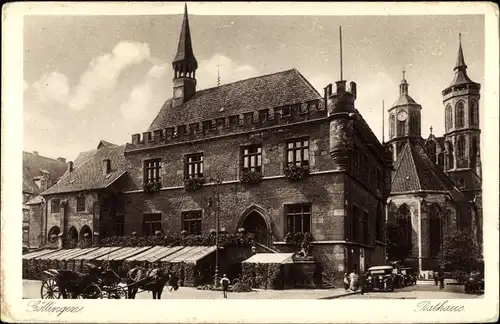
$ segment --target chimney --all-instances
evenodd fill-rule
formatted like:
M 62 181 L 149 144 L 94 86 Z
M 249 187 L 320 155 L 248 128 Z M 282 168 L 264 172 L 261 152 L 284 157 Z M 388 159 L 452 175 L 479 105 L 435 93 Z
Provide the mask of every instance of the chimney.
M 61 157 L 58 157 L 57 160 L 63 163 L 66 163 L 66 159 Z
M 73 163 L 74 162 L 70 161 L 66 164 L 68 165 L 67 169 L 68 173 L 69 173 L 73 172 Z
M 33 153 L 35 156 L 39 156 L 39 155 L 38 151 L 33 151 Z
M 104 159 L 103 162 L 103 173 L 105 174 L 109 174 L 111 171 L 111 160 L 109 159 Z

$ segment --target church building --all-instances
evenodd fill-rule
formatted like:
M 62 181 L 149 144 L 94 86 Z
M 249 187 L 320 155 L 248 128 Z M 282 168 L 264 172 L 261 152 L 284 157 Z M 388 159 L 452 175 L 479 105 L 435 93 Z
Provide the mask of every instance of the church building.
M 443 241 L 446 234 L 457 229 L 471 230 L 479 243 L 482 239 L 481 176 L 479 109 L 480 84 L 474 82 L 468 77 L 461 42 L 459 42 L 458 56 L 455 68 L 455 75 L 451 84 L 442 91 L 445 121 L 445 132 L 441 138 L 432 133 L 432 126 L 427 140 L 421 137 L 421 123 L 422 107 L 409 94 L 409 86 L 404 74 L 400 86 L 400 96 L 389 110 L 389 140 L 385 145 L 391 150 L 394 163 L 387 213 L 388 222 L 400 225 L 411 247 L 411 251 L 406 261 L 415 266 L 421 271 L 431 270 L 437 266 L 439 253 L 442 249 Z

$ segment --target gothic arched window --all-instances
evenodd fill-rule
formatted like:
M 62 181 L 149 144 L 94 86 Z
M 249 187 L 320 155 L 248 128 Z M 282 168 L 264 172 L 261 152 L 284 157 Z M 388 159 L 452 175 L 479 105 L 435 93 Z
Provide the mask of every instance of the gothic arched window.
M 452 126 L 452 109 L 451 105 L 447 105 L 446 109 L 445 110 L 445 128 L 447 132 Z
M 404 204 L 399 207 L 399 208 L 397 212 L 397 220 L 399 228 L 400 228 L 402 239 L 407 242 L 408 246 L 412 244 L 412 232 L 413 232 L 411 220 L 411 212 L 409 207 L 405 204 Z
M 449 141 L 447 141 L 446 149 L 447 159 L 447 169 L 453 169 L 454 167 L 453 147 L 452 143 Z
M 431 258 L 435 258 L 439 253 L 441 248 L 443 233 L 442 214 L 440 208 L 436 204 L 432 204 L 429 208 L 429 250 Z
M 441 152 L 440 152 L 437 157 L 437 162 L 439 167 L 442 169 L 444 168 L 444 154 Z
M 404 121 L 399 121 L 398 119 L 397 126 L 397 136 L 406 136 L 406 120 Z
M 471 163 L 471 167 L 473 167 L 477 166 L 477 162 L 478 146 L 478 142 L 476 138 L 473 138 L 471 144 L 471 150 L 470 155 Z
M 463 159 L 465 156 L 465 140 L 463 136 L 459 136 L 459 137 L 457 140 L 457 158 L 459 159 Z
M 394 114 L 391 114 L 389 121 L 389 137 L 392 138 L 394 137 L 395 133 L 395 118 Z
M 419 119 L 418 112 L 415 111 L 411 113 L 410 130 L 411 135 L 419 135 Z
M 429 140 L 426 144 L 425 146 L 426 152 L 430 159 L 435 163 L 436 163 L 436 144 L 433 140 Z
M 470 124 L 473 126 L 478 126 L 479 124 L 479 116 L 478 105 L 476 101 L 472 101 L 470 109 Z
M 455 117 L 455 124 L 456 122 L 455 128 L 463 128 L 464 126 L 464 104 L 461 100 L 456 106 Z
M 383 211 L 381 205 L 382 204 L 378 204 L 376 214 L 376 239 L 379 241 L 384 241 L 383 235 L 384 223 L 384 218 Z

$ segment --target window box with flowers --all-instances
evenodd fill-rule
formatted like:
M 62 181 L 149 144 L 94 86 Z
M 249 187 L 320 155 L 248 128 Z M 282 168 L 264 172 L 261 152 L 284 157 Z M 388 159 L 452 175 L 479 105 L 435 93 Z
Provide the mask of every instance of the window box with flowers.
M 205 182 L 205 180 L 204 178 L 196 177 L 192 177 L 194 178 L 190 178 L 184 179 L 184 186 L 186 191 L 193 191 L 197 190 L 201 188 Z
M 156 192 L 160 191 L 160 190 L 162 186 L 160 182 L 158 181 L 150 181 L 152 182 L 145 183 L 143 186 L 144 193 L 145 192 Z
M 291 181 L 300 181 L 306 178 L 309 174 L 309 166 L 305 165 L 298 165 L 291 163 L 290 163 L 285 166 L 283 171 L 286 178 Z
M 249 184 L 249 185 L 253 184 L 257 184 L 261 182 L 263 177 L 262 173 L 260 171 L 256 170 L 243 170 L 240 177 L 240 182 L 244 184 Z

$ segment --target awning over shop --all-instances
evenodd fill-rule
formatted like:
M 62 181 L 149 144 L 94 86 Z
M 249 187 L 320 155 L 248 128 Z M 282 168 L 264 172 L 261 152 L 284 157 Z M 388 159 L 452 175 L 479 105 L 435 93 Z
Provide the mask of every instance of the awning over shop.
M 111 253 L 122 248 L 123 247 L 101 247 L 103 248 L 98 248 L 98 249 L 86 254 L 78 256 L 72 259 L 76 260 L 93 260 L 100 257 Z
M 58 260 L 64 261 L 71 260 L 79 256 L 84 255 L 88 253 L 92 252 L 98 249 L 99 248 L 93 247 L 95 248 L 83 248 L 71 249 L 67 251 L 71 251 L 59 258 Z
M 148 246 L 144 247 L 125 247 L 121 249 L 117 250 L 105 255 L 96 258 L 96 260 L 101 261 L 121 261 L 126 259 L 130 257 L 141 253 L 152 248 L 151 246 Z
M 73 253 L 74 249 L 60 249 L 62 250 L 58 250 L 55 252 L 50 254 L 46 254 L 35 258 L 38 260 L 60 260 L 66 256 L 67 255 L 69 255 Z
M 264 263 L 271 264 L 269 263 L 281 264 L 285 264 L 294 263 L 292 258 L 293 254 L 294 253 L 257 253 L 248 259 L 242 262 L 245 263 Z
M 49 249 L 46 249 L 42 250 L 36 251 L 29 253 L 23 255 L 23 259 L 29 260 L 30 259 L 34 259 L 41 256 L 51 254 L 59 251 L 61 250 Z
M 128 261 L 135 261 L 144 262 L 142 261 L 154 262 L 164 258 L 177 252 L 183 249 L 183 246 L 173 247 L 156 246 L 142 253 L 136 255 L 125 260 Z
M 205 257 L 212 253 L 216 250 L 215 246 L 196 246 L 194 247 L 184 247 L 160 260 L 158 260 L 162 262 L 177 263 L 183 262 L 190 263 L 195 263 Z

